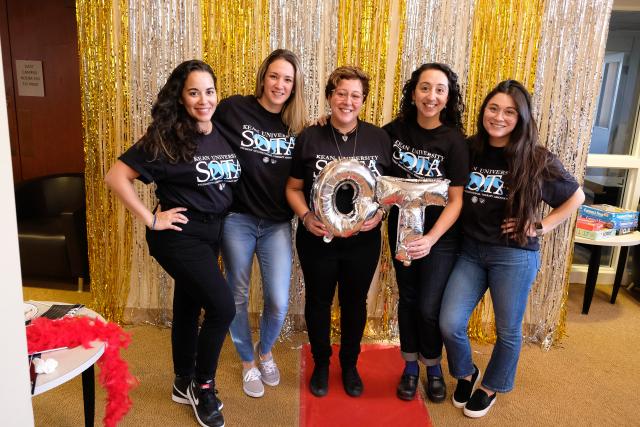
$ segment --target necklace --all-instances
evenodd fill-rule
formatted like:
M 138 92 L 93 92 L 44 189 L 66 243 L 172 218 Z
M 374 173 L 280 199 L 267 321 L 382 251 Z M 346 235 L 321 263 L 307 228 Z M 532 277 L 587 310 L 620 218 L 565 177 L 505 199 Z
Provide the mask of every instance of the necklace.
M 333 125 L 330 124 L 332 132 L 333 139 L 338 152 L 340 158 L 342 159 L 343 157 L 335 134 L 335 130 L 333 126 Z M 358 127 L 358 123 L 356 123 L 355 130 L 354 147 L 353 152 L 351 157 L 355 157 L 356 148 L 357 148 Z M 348 134 L 346 135 L 341 135 L 344 142 L 348 141 Z

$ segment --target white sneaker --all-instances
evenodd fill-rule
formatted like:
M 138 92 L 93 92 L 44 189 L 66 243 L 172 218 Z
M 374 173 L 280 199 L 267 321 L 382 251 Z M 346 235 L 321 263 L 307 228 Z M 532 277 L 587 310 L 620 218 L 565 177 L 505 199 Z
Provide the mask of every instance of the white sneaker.
M 262 383 L 260 371 L 256 367 L 248 368 L 243 368 L 243 391 L 249 396 L 258 398 L 264 396 L 264 387 Z
M 279 370 L 275 362 L 271 356 L 268 360 L 262 360 L 259 349 L 259 342 L 257 342 L 255 346 L 255 352 L 257 356 L 258 364 L 258 368 L 260 372 L 261 376 L 261 381 L 265 384 L 271 386 L 277 386 L 280 381 L 280 375 Z

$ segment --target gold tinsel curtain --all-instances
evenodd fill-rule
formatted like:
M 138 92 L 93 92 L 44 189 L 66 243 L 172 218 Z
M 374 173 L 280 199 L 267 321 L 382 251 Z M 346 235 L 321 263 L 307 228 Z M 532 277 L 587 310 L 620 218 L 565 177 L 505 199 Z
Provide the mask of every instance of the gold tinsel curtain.
M 250 94 L 254 92 L 255 84 L 255 74 L 259 65 L 269 53 L 269 0 L 201 0 L 202 15 L 203 47 L 204 60 L 211 65 L 217 74 L 219 85 L 218 94 L 220 99 L 236 94 Z
M 476 130 L 476 120 L 481 103 L 488 92 L 499 82 L 508 78 L 521 81 L 531 92 L 535 79 L 537 52 L 544 4 L 542 0 L 479 0 L 475 9 L 473 24 L 472 43 L 467 80 L 465 102 L 466 110 L 463 118 L 467 135 L 473 134 Z M 495 342 L 495 332 L 493 312 L 488 292 L 471 316 L 468 330 L 470 337 L 482 342 Z
M 95 309 L 110 321 L 121 322 L 125 303 L 128 294 L 131 263 L 131 218 L 124 207 L 107 190 L 104 184 L 104 175 L 130 141 L 130 118 L 128 108 L 129 93 L 128 76 L 129 71 L 128 54 L 128 1 L 105 1 L 98 3 L 90 1 L 78 0 L 76 6 L 81 83 L 83 135 L 85 151 L 85 172 L 87 203 L 87 226 L 91 287 Z
M 340 64 L 359 65 L 372 76 L 371 93 L 362 118 L 380 125 L 389 121 L 397 107 L 401 87 L 411 71 L 425 61 L 448 62 L 459 75 L 468 108 L 464 118 L 467 132 L 473 133 L 478 106 L 488 90 L 503 78 L 517 78 L 532 90 L 542 140 L 580 179 L 584 171 L 612 0 L 326 0 L 267 0 L 109 1 L 99 3 L 77 0 L 77 10 L 86 164 L 89 246 L 92 286 L 97 307 L 108 318 L 120 321 L 125 304 L 132 319 L 168 323 L 172 282 L 148 255 L 140 223 L 132 225 L 129 215 L 106 191 L 102 178 L 115 159 L 140 136 L 146 127 L 151 103 L 171 69 L 181 60 L 202 56 L 213 66 L 218 78 L 220 96 L 253 93 L 256 68 L 272 48 L 287 47 L 301 56 L 306 82 L 305 95 L 311 118 L 326 112 L 323 89 L 328 73 Z M 546 348 L 564 329 L 562 316 L 571 248 L 571 226 L 567 226 L 543 240 L 541 272 L 533 289 L 525 318 L 525 338 L 541 342 Z M 377 278 L 369 295 L 369 335 L 383 340 L 397 337 L 397 292 L 386 243 Z M 491 311 L 487 300 L 471 321 L 471 335 L 482 340 L 491 339 Z M 294 264 L 290 313 L 302 315 L 302 285 L 299 265 Z M 254 269 L 251 311 L 259 312 L 259 276 Z M 145 202 L 153 205 L 152 187 L 137 189 Z M 282 331 L 287 335 L 293 322 Z

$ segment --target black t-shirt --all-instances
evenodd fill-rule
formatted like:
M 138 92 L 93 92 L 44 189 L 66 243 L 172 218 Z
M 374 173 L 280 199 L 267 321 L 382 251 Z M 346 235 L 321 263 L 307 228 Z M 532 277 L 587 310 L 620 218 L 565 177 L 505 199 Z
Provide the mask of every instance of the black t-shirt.
M 468 148 L 463 135 L 459 130 L 443 125 L 433 129 L 424 129 L 414 120 L 403 122 L 396 119 L 383 127 L 391 139 L 393 148 L 392 161 L 392 175 L 396 177 L 414 179 L 435 178 L 450 179 L 450 186 L 463 186 L 467 183 L 469 171 L 469 155 Z M 425 211 L 424 233 L 428 232 L 436 222 L 445 207 L 439 206 L 426 206 Z M 459 232 L 457 228 L 454 224 L 444 235 L 453 235 Z
M 504 148 L 498 148 L 487 145 L 482 154 L 477 156 L 472 162 L 469 180 L 464 190 L 463 207 L 461 218 L 464 234 L 483 242 L 495 245 L 517 247 L 529 250 L 539 250 L 539 242 L 537 237 L 530 237 L 527 244 L 523 247 L 501 233 L 501 226 L 505 217 L 505 207 L 508 197 L 508 189 L 505 183 L 508 172 L 508 165 L 504 155 Z M 562 172 L 561 176 L 552 180 L 544 180 L 542 184 L 542 200 L 553 208 L 557 207 L 571 197 L 579 187 L 578 183 L 564 168 L 560 161 L 550 151 L 547 155 L 552 156 L 553 167 Z
M 171 207 L 179 206 L 205 213 L 224 214 L 232 204 L 232 191 L 229 185 L 238 181 L 241 171 L 240 165 L 235 154 L 231 148 L 218 132 L 214 130 L 208 135 L 203 135 L 198 138 L 196 152 L 192 161 L 172 164 L 161 158 L 153 160 L 152 155 L 141 149 L 139 144 L 135 144 L 118 158 L 141 175 L 137 178 L 146 184 L 156 182 L 156 196 L 162 206 Z
M 285 185 L 290 171 L 294 145 L 297 138 L 288 134 L 288 128 L 283 122 L 280 114 L 274 114 L 264 109 L 254 96 L 245 96 L 235 95 L 220 101 L 213 118 L 214 124 L 231 146 L 237 155 L 243 170 L 239 184 L 234 188 L 234 201 L 231 211 L 249 213 L 257 217 L 274 221 L 289 221 L 293 215 L 285 197 Z
M 358 120 L 357 130 L 348 134 L 347 140 L 343 141 L 341 134 L 329 124 L 322 126 L 315 125 L 307 128 L 299 135 L 294 154 L 291 177 L 304 180 L 304 193 L 307 204 L 311 207 L 310 198 L 311 189 L 315 180 L 324 167 L 331 161 L 340 158 L 348 158 L 357 160 L 369 169 L 375 177 L 389 174 L 391 165 L 391 145 L 388 135 L 381 129 L 369 123 Z M 352 190 L 337 193 L 337 201 L 338 207 L 341 211 L 342 200 L 351 200 Z

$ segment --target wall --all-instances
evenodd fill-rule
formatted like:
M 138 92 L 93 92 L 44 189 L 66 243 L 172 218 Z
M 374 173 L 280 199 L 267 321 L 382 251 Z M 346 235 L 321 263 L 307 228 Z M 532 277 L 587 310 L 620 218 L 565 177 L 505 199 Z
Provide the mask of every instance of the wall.
M 10 153 L 8 116 L 5 103 L 0 103 L 0 199 L 6 202 L 5 209 L 0 210 L 0 221 L 4 229 L 4 236 L 0 241 L 0 271 L 2 271 L 2 286 L 0 286 L 0 324 L 2 328 L 3 349 L 0 353 L 0 364 L 3 374 L 0 389 L 0 406 L 4 409 L 1 416 L 3 426 L 33 426 L 33 416 L 29 391 L 29 381 L 26 340 L 22 306 L 22 293 L 13 183 L 10 165 L 11 160 Z M 3 78 L 4 74 L 0 67 L 0 89 L 4 90 Z
M 7 104 L 9 111 L 9 119 L 14 177 L 15 181 L 56 173 L 84 171 L 84 151 L 82 139 L 79 67 L 75 10 L 75 2 L 67 0 L 37 1 L 0 0 L 0 18 L 3 55 Z M 45 97 L 34 97 L 18 96 L 15 64 L 16 60 L 42 60 L 45 93 Z

